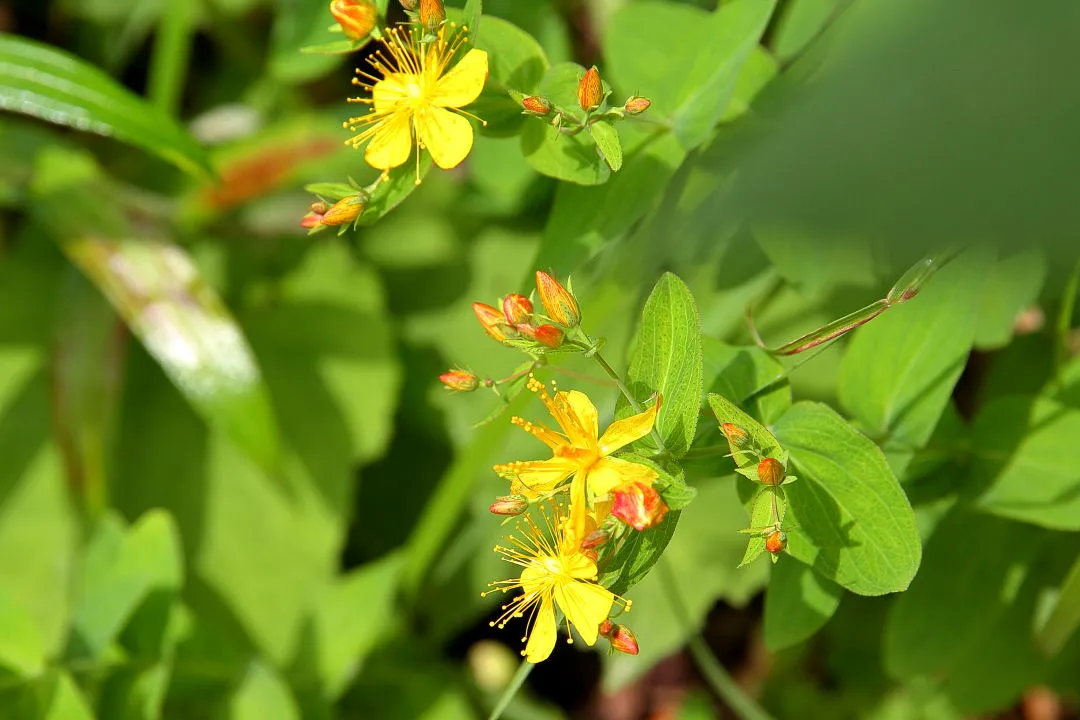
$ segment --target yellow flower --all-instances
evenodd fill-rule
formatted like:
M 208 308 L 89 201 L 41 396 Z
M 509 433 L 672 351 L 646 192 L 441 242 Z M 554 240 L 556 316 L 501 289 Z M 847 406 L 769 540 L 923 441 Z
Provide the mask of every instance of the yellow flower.
M 350 98 L 349 102 L 369 103 L 373 107 L 367 114 L 349 119 L 343 126 L 358 134 L 345 142 L 356 149 L 366 142 L 365 161 L 376 169 L 386 170 L 403 165 L 408 159 L 416 143 L 417 184 L 419 184 L 419 149 L 427 148 L 436 165 L 444 169 L 457 167 L 471 151 L 474 131 L 462 108 L 475 100 L 482 90 L 488 70 L 487 52 L 476 49 L 469 50 L 453 68 L 447 69 L 464 41 L 464 32 L 458 33 L 453 40 L 447 41 L 446 34 L 451 25 L 441 26 L 435 39 L 421 44 L 418 30 L 395 27 L 384 32 L 383 47 L 370 61 L 378 75 L 370 75 L 359 70 L 352 82 L 371 92 L 371 98 Z
M 551 448 L 553 455 L 549 460 L 514 462 L 493 467 L 496 472 L 511 479 L 511 492 L 533 499 L 552 493 L 568 478 L 574 476 L 570 488 L 572 525 L 576 534 L 583 535 L 588 506 L 594 506 L 594 520 L 599 523 L 607 513 L 596 512 L 601 507 L 596 502 L 606 497 L 612 489 L 624 483 L 638 481 L 651 486 L 658 474 L 647 466 L 612 457 L 612 453 L 650 433 L 660 405 L 659 399 L 653 407 L 639 414 L 612 423 L 603 435 L 599 437 L 597 409 L 585 394 L 578 391 L 558 392 L 552 397 L 537 379 L 530 377 L 527 388 L 538 394 L 562 432 L 558 432 L 515 416 L 511 421 L 541 440 Z
M 508 537 L 509 547 L 496 546 L 495 550 L 507 560 L 523 568 L 518 578 L 491 583 L 492 590 L 485 592 L 521 590 L 510 602 L 502 607 L 504 613 L 490 625 L 502 628 L 511 618 L 528 616 L 528 629 L 523 639 L 527 644 L 522 652 L 528 662 L 537 663 L 547 658 L 554 648 L 558 628 L 556 608 L 565 616 L 568 635 L 571 624 L 589 646 L 596 643 L 600 624 L 607 619 L 613 605 L 619 601 L 628 611 L 631 604 L 596 583 L 597 567 L 593 557 L 580 549 L 580 540 L 566 531 L 567 520 L 559 515 L 559 505 L 552 503 L 551 515 L 541 507 L 547 533 L 527 514 L 518 526 L 519 534 Z

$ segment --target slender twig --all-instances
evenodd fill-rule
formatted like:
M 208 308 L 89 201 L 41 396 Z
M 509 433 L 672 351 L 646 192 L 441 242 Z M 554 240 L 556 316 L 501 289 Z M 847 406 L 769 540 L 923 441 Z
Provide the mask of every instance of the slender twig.
M 612 367 L 602 356 L 598 351 L 594 351 L 592 356 L 606 373 L 611 377 L 620 391 L 627 400 L 634 412 L 639 414 L 644 411 L 642 406 L 629 390 L 619 375 Z M 659 454 L 667 454 L 667 449 L 665 443 L 656 428 L 654 423 L 650 433 L 657 446 Z
M 488 720 L 499 720 L 502 714 L 512 701 L 535 665 L 527 661 L 522 661 L 517 671 L 501 695 L 499 700 L 488 717 Z
M 662 558 L 656 565 L 663 578 L 661 585 L 673 611 L 682 624 L 688 635 L 688 648 L 702 674 L 712 690 L 728 705 L 735 714 L 743 720 L 774 720 L 771 716 L 751 697 L 740 687 L 713 654 L 711 650 L 689 622 L 686 606 L 678 590 L 674 573 L 667 558 Z

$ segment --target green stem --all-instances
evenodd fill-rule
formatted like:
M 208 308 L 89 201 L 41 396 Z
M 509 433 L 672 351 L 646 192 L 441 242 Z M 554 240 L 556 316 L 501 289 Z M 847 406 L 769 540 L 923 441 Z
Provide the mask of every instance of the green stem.
M 639 414 L 644 411 L 642 406 L 631 393 L 619 375 L 597 350 L 592 356 L 606 373 L 611 377 L 620 391 L 627 400 L 634 412 Z M 657 430 L 654 423 L 650 433 L 657 446 L 659 454 L 666 454 L 667 450 L 666 445 Z
M 1068 360 L 1069 354 L 1069 337 L 1071 329 L 1072 318 L 1074 313 L 1077 294 L 1080 289 L 1080 260 L 1074 267 L 1067 284 L 1058 316 L 1055 330 L 1056 338 L 1054 353 L 1055 374 L 1059 375 Z
M 508 685 L 504 690 L 499 700 L 489 716 L 487 720 L 498 720 L 509 705 L 532 670 L 535 665 L 527 661 L 523 661 Z
M 667 560 L 663 558 L 656 565 L 664 578 L 661 583 L 673 612 L 682 623 L 688 637 L 688 648 L 709 686 L 731 709 L 741 720 L 775 720 L 760 705 L 741 688 L 712 653 L 706 643 L 690 624 L 686 607 L 677 588 L 675 576 Z
M 175 117 L 185 81 L 190 56 L 191 40 L 194 30 L 196 2 L 170 2 L 165 4 L 165 10 L 158 26 L 150 63 L 148 87 L 148 94 L 153 104 Z

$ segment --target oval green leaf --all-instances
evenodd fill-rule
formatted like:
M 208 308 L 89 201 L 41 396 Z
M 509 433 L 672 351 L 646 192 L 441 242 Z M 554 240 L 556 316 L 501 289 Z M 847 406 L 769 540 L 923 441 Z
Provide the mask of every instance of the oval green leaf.
M 778 440 L 789 454 L 799 481 L 785 487 L 790 511 L 798 528 L 790 532 L 789 552 L 844 588 L 862 595 L 878 595 L 907 589 L 918 568 L 922 550 L 913 510 L 879 448 L 825 404 L 802 402 L 794 404 L 772 428 Z

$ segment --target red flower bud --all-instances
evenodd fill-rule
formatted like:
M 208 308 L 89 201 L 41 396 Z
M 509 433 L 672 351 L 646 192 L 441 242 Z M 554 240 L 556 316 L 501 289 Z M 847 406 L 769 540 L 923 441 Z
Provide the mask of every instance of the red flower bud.
M 565 336 L 564 332 L 559 328 L 553 325 L 546 324 L 536 328 L 533 339 L 550 348 L 555 349 L 559 348 L 563 343 Z
M 542 117 L 547 116 L 551 111 L 552 107 L 550 101 L 543 97 L 539 96 L 526 96 L 521 100 L 521 104 L 526 111 L 535 115 Z
M 746 430 L 732 423 L 722 423 L 721 429 L 730 444 L 736 448 L 745 448 L 752 443 Z
M 330 12 L 342 29 L 346 37 L 352 40 L 359 40 L 368 36 L 374 28 L 377 22 L 377 10 L 372 0 L 330 0 Z
M 440 381 L 450 390 L 462 392 L 469 392 L 477 389 L 479 385 L 479 378 L 469 372 L 459 369 L 455 369 L 442 374 L 439 377 Z
M 538 295 L 548 317 L 560 325 L 570 328 L 575 327 L 580 323 L 581 315 L 576 298 L 560 283 L 553 277 L 544 271 L 536 271 L 536 283 Z
M 328 208 L 322 218 L 322 224 L 329 226 L 339 226 L 351 223 L 361 214 L 365 206 L 364 197 L 358 193 L 341 199 Z
M 472 306 L 475 313 L 483 328 L 488 335 L 499 342 L 505 342 L 512 328 L 506 322 L 504 315 L 493 307 L 484 303 L 474 302 Z
M 587 535 L 582 541 L 580 546 L 582 550 L 592 550 L 606 543 L 610 536 L 608 532 L 602 529 L 596 529 Z
M 526 297 L 519 294 L 509 294 L 503 300 L 503 311 L 506 321 L 511 325 L 515 325 L 520 323 L 524 323 L 533 311 L 533 303 Z
M 757 470 L 758 477 L 763 484 L 773 486 L 779 485 L 783 482 L 785 474 L 783 465 L 779 461 L 772 458 L 765 458 L 759 464 Z
M 603 637 L 609 637 L 614 631 L 616 626 L 611 622 L 610 618 L 606 618 L 598 627 L 598 634 Z
M 647 110 L 651 105 L 651 101 L 648 99 L 643 97 L 633 96 L 627 100 L 624 106 L 625 112 L 629 115 L 637 115 Z
M 615 625 L 612 631 L 608 636 L 612 648 L 625 654 L 636 655 L 639 653 L 639 647 L 635 636 L 629 628 L 623 625 Z
M 442 0 L 420 0 L 419 5 L 419 13 L 420 21 L 429 32 L 434 32 L 446 19 L 446 12 Z
M 783 551 L 787 546 L 787 537 L 785 533 L 781 531 L 774 531 L 766 537 L 766 548 L 771 554 L 775 555 Z
M 578 99 L 580 107 L 587 112 L 594 110 L 599 107 L 603 99 L 603 88 L 601 79 L 598 71 L 594 65 L 586 73 L 579 82 L 578 93 Z
M 514 516 L 524 513 L 528 507 L 528 501 L 524 496 L 515 494 L 516 495 L 503 496 L 497 497 L 495 501 L 489 507 L 490 512 L 497 515 Z
M 411 12 L 416 10 L 419 4 L 419 0 L 399 0 L 402 7 L 407 11 Z
M 309 212 L 304 215 L 300 222 L 301 227 L 309 229 L 320 227 L 323 223 L 323 218 L 328 208 L 325 202 L 317 201 L 310 204 Z
M 659 494 L 651 485 L 638 481 L 632 481 L 618 486 L 612 491 L 614 496 L 611 514 L 637 530 L 641 531 L 659 524 L 663 519 L 668 509 Z

